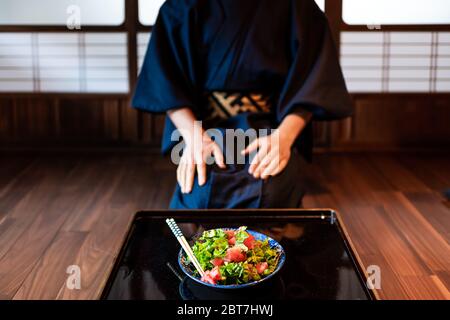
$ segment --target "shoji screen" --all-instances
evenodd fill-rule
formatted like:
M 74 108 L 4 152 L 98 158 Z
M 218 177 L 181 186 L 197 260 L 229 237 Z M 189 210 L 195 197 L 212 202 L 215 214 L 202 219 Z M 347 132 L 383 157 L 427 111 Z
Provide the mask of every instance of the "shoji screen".
M 121 32 L 89 32 L 66 29 L 72 14 L 79 14 L 80 29 L 91 26 L 96 26 L 98 30 L 115 27 L 119 29 L 125 20 L 125 0 L 119 0 L 2 0 L 0 4 L 0 27 L 19 26 L 25 27 L 28 32 L 0 32 L 0 92 L 55 92 L 100 93 L 106 92 L 125 93 L 129 92 L 127 45 L 127 35 L 125 30 Z M 58 32 L 40 32 L 45 29 L 52 30 L 51 27 L 59 28 Z M 39 32 L 34 32 L 35 27 Z
M 54 33 L 40 32 L 38 33 L 0 33 L 0 91 L 21 92 L 25 91 L 40 92 L 111 92 L 128 93 L 127 38 L 125 33 Z
M 0 5 L 0 25 L 27 25 L 31 26 L 36 25 L 53 25 L 60 26 L 66 24 L 70 15 L 79 13 L 81 26 L 117 26 L 123 23 L 125 18 L 125 4 L 124 0 L 1 0 Z
M 353 92 L 450 92 L 450 32 L 431 32 L 420 31 L 383 32 L 383 24 L 398 25 L 414 25 L 418 31 L 421 24 L 450 24 L 450 3 L 446 0 L 343 0 L 343 21 L 350 25 L 368 26 L 368 29 L 379 29 L 374 31 L 341 32 L 341 61 L 349 89 Z
M 387 25 L 397 25 L 450 24 L 450 19 L 449 0 L 343 0 L 343 11 L 342 15 L 343 19 L 347 24 L 354 25 L 366 25 L 370 24 Z
M 341 37 L 341 62 L 349 90 L 353 92 L 450 92 L 450 33 L 446 32 L 342 32 Z

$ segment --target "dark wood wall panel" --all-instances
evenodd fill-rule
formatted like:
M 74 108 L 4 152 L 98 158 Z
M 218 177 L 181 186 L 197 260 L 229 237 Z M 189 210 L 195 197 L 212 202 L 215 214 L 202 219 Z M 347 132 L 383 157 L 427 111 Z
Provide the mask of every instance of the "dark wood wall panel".
M 78 139 L 82 140 L 87 139 L 95 139 L 102 137 L 103 133 L 104 121 L 100 121 L 103 119 L 103 109 L 100 101 L 95 100 L 93 101 L 83 101 L 82 103 L 72 100 L 60 100 L 59 110 L 60 114 L 59 119 L 61 125 L 60 136 L 66 139 Z
M 13 109 L 12 105 L 13 101 L 10 99 L 3 99 L 1 100 L 0 101 L 0 138 L 7 139 L 11 139 L 13 136 L 13 124 L 14 120 L 13 119 L 13 115 L 12 111 Z
M 73 144 L 86 145 L 139 145 L 159 147 L 164 121 L 164 116 L 143 114 L 129 107 L 129 95 L 105 94 L 53 94 L 1 93 L 0 98 L 0 146 L 39 147 L 43 145 L 69 146 Z M 412 148 L 450 148 L 450 94 L 379 94 L 354 94 L 355 110 L 354 118 L 330 123 L 314 123 L 314 132 L 316 147 L 357 150 Z M 151 27 L 141 25 L 138 21 L 138 0 L 126 0 L 126 18 L 124 24 L 116 27 L 96 26 L 82 28 L 84 32 L 94 31 L 103 32 L 126 32 L 128 43 L 128 59 L 129 87 L 134 88 L 137 75 L 137 49 L 136 36 L 137 32 L 150 32 Z M 347 26 L 342 19 L 342 0 L 326 0 L 326 11 L 338 50 L 340 45 L 339 37 L 342 31 L 367 31 L 367 26 Z M 67 32 L 66 26 L 1 26 L 0 31 L 13 32 Z M 450 25 L 419 26 L 383 26 L 383 31 L 449 31 Z
M 3 146 L 35 146 L 41 143 L 45 145 L 96 144 L 129 144 L 139 142 L 138 134 L 137 112 L 129 107 L 127 98 L 100 97 L 96 98 L 87 98 L 71 97 L 65 98 L 32 96 L 34 97 L 8 97 L 0 98 L 0 141 Z
M 108 146 L 115 145 L 145 145 L 158 148 L 164 125 L 164 115 L 151 115 L 138 112 L 130 107 L 128 98 L 100 97 L 33 97 L 0 97 L 0 143 L 4 146 L 21 146 L 56 145 L 61 146 L 103 144 Z M 372 94 L 368 95 L 354 95 L 355 113 L 351 119 L 333 122 L 318 122 L 314 124 L 315 144 L 319 147 L 357 150 L 411 148 L 450 148 L 450 95 L 443 95 Z
M 2 120 L 0 126 L 1 135 L 3 139 L 12 140 L 28 140 L 32 141 L 42 139 L 46 139 L 50 136 L 54 136 L 56 132 L 54 124 L 56 121 L 56 112 L 51 99 L 47 100 L 33 100 L 29 98 L 23 99 L 9 99 L 1 103 L 2 115 Z
M 341 131 L 332 132 L 336 135 L 340 134 L 341 139 L 335 139 L 335 146 L 344 146 L 373 148 L 402 148 L 406 147 L 423 148 L 448 148 L 450 144 L 450 101 L 448 96 L 444 95 L 354 95 L 355 114 L 346 126 L 345 121 L 334 125 L 341 127 Z

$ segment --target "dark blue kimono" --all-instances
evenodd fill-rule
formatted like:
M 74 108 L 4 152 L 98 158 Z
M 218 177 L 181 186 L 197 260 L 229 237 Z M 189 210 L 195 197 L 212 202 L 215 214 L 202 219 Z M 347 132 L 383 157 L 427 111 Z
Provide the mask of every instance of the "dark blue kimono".
M 168 0 L 162 7 L 152 33 L 151 39 L 132 103 L 135 108 L 154 113 L 162 113 L 175 108 L 190 107 L 200 120 L 206 117 L 205 92 L 221 91 L 240 92 L 264 92 L 272 94 L 275 103 L 271 112 L 262 114 L 243 114 L 214 125 L 220 128 L 241 128 L 276 127 L 286 115 L 300 108 L 313 113 L 313 120 L 332 120 L 349 116 L 352 111 L 352 104 L 343 79 L 338 57 L 326 17 L 313 0 Z M 200 188 L 195 181 L 193 192 L 184 196 L 177 187 L 171 203 L 171 208 L 231 208 L 292 207 L 300 205 L 302 194 L 298 153 L 308 156 L 312 149 L 312 126 L 308 126 L 299 138 L 293 156 L 284 172 L 265 181 L 253 179 L 246 171 L 248 166 L 229 166 L 224 173 L 213 166 L 209 168 L 208 183 Z M 163 152 L 167 152 L 177 143 L 170 140 L 174 126 L 167 117 L 162 144 Z

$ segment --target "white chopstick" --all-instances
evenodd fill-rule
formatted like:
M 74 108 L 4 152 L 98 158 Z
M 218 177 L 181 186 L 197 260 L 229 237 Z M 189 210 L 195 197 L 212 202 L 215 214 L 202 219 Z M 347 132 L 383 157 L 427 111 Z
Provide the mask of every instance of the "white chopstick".
M 202 277 L 206 274 L 205 273 L 202 268 L 199 262 L 195 256 L 189 244 L 176 223 L 174 219 L 170 218 L 171 219 L 166 219 L 166 222 L 184 250 L 192 263 Z

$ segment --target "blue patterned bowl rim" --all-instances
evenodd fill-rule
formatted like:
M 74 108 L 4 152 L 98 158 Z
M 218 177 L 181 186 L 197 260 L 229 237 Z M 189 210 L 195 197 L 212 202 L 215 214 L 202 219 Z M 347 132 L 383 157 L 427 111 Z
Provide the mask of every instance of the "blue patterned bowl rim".
M 182 271 L 190 278 L 196 282 L 203 285 L 214 288 L 219 289 L 240 289 L 254 286 L 266 281 L 276 275 L 285 263 L 286 257 L 285 252 L 283 248 L 277 241 L 273 239 L 268 236 L 258 232 L 250 230 L 245 230 L 250 234 L 257 240 L 263 241 L 267 239 L 269 244 L 272 249 L 275 249 L 280 252 L 280 255 L 277 266 L 273 272 L 267 276 L 259 280 L 243 284 L 223 285 L 215 285 L 203 282 L 192 274 L 192 270 L 185 265 L 182 261 L 182 259 L 185 255 L 183 249 L 180 249 L 178 256 L 178 263 Z M 237 228 L 218 228 L 216 229 L 229 230 L 237 230 Z

